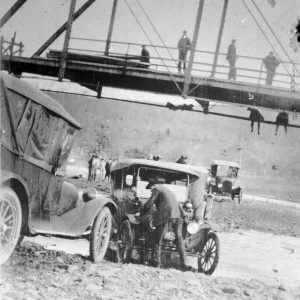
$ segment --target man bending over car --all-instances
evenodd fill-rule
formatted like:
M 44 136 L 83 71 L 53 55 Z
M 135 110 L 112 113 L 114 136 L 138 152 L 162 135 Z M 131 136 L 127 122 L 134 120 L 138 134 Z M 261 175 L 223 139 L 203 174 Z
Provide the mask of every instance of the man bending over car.
M 170 227 L 174 228 L 177 243 L 177 247 L 180 255 L 180 269 L 183 271 L 192 270 L 192 268 L 186 265 L 186 260 L 185 247 L 184 242 L 182 236 L 182 232 L 183 220 L 179 204 L 175 196 L 169 189 L 162 185 L 165 181 L 163 178 L 158 177 L 151 179 L 145 189 L 151 189 L 151 195 L 147 202 L 143 206 L 140 213 L 141 217 L 146 214 L 153 205 L 156 205 L 156 212 L 153 219 L 153 224 L 155 228 L 154 235 L 153 255 L 152 260 L 152 265 L 156 267 L 161 267 L 161 249 L 163 241 L 164 236 L 168 229 Z

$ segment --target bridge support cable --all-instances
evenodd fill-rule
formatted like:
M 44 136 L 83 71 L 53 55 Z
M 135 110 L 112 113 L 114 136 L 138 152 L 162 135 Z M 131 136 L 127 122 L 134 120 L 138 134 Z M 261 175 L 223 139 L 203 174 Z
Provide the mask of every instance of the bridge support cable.
M 139 0 L 135 0 L 138 5 L 143 12 L 149 22 L 157 35 L 162 43 L 164 47 L 167 51 L 171 58 L 175 63 L 176 66 L 176 60 L 173 56 L 169 49 L 169 48 L 165 43 L 163 39 L 154 25 L 146 12 L 143 7 L 140 3 Z
M 40 56 L 58 37 L 67 29 L 67 22 L 66 22 L 47 40 L 32 56 L 32 58 L 36 56 Z M 97 0 L 89 0 L 84 4 L 74 13 L 73 20 L 74 21 L 85 11 Z
M 0 22 L 0 29 L 18 10 L 27 0 L 18 0 L 5 14 L 1 19 Z
M 104 55 L 108 55 L 109 53 L 109 51 L 111 40 L 113 28 L 116 12 L 118 1 L 119 0 L 114 0 L 112 10 L 110 22 L 109 26 L 108 35 L 107 39 L 106 44 Z
M 136 16 L 134 12 L 128 3 L 127 0 L 125 0 L 125 2 L 128 8 L 132 14 L 136 21 L 147 38 L 149 42 L 155 51 L 157 55 L 161 60 L 169 75 L 172 81 L 175 85 L 181 95 L 182 95 L 182 92 L 174 77 L 173 76 L 168 67 L 165 63 L 163 59 L 162 59 L 155 46 L 152 42 L 149 36 L 146 31 L 141 24 Z
M 58 78 L 60 82 L 63 80 L 66 66 L 67 54 L 70 37 L 72 28 L 72 25 L 74 17 L 74 13 L 76 4 L 76 0 L 71 0 L 71 2 L 69 12 L 67 27 L 66 31 L 65 36 L 62 54 L 61 55 L 60 66 Z
M 211 76 L 214 77 L 215 75 L 217 63 L 218 58 L 220 49 L 221 40 L 222 38 L 225 21 L 228 5 L 228 1 L 230 0 L 224 0 L 224 3 L 222 12 L 221 21 L 218 34 L 218 38 L 214 57 L 212 70 L 211 72 Z
M 300 75 L 300 73 L 298 69 L 293 61 L 290 57 L 289 55 L 283 46 L 281 42 L 274 31 L 270 25 L 268 21 L 264 15 L 259 8 L 254 0 L 251 0 L 253 4 L 265 22 L 275 38 L 284 52 L 287 57 L 292 65 L 299 75 Z
M 197 13 L 194 31 L 193 35 L 193 39 L 192 41 L 190 54 L 189 58 L 188 67 L 186 72 L 184 86 L 183 90 L 183 94 L 184 96 L 187 95 L 191 79 L 191 75 L 192 67 L 194 59 L 195 52 L 198 36 L 202 14 L 203 12 L 204 0 L 200 0 L 198 8 Z
M 254 15 L 251 11 L 249 7 L 247 5 L 245 1 L 246 0 L 242 0 L 244 5 L 248 11 L 258 27 L 270 45 L 272 49 L 279 59 L 280 57 L 276 50 L 273 46 L 270 40 L 267 36 L 257 20 Z M 285 64 L 282 64 L 285 70 L 289 76 L 292 76 L 289 71 L 286 67 Z

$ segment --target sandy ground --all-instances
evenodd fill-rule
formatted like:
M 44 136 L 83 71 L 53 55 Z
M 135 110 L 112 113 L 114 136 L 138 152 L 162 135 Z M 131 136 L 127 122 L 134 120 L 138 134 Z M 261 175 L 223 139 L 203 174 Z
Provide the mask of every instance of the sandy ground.
M 25 238 L 19 248 L 8 262 L 1 267 L 0 289 L 2 294 L 2 299 L 300 299 L 300 211 L 298 207 L 248 199 L 240 204 L 233 202 L 225 202 L 215 203 L 214 207 L 212 224 L 217 229 L 221 244 L 220 260 L 215 273 L 211 276 L 190 272 L 183 273 L 174 269 L 156 269 L 142 265 L 128 264 L 117 264 L 105 260 L 99 264 L 91 264 L 88 258 L 88 244 L 86 240 L 72 240 L 44 237 Z M 108 189 L 102 186 L 98 189 Z M 82 182 L 83 186 L 87 183 Z
M 253 231 L 239 231 L 235 232 L 219 233 L 222 249 L 220 262 L 215 273 L 211 276 L 190 272 L 183 273 L 174 269 L 157 269 L 141 265 L 127 264 L 120 264 L 104 261 L 98 264 L 93 264 L 84 256 L 88 254 L 88 246 L 86 241 L 80 240 L 74 241 L 43 237 L 27 238 L 22 242 L 22 246 L 14 254 L 11 260 L 2 267 L 0 283 L 2 299 L 283 299 L 300 299 L 300 275 L 298 266 L 300 261 L 300 239 L 286 236 L 275 236 L 269 233 L 261 233 Z M 56 251 L 60 249 L 74 254 Z

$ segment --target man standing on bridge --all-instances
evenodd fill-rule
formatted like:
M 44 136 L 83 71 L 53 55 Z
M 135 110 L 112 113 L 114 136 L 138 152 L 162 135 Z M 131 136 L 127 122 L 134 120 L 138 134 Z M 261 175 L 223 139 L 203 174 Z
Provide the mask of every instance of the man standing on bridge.
M 142 48 L 140 60 L 141 62 L 146 63 L 145 66 L 145 68 L 147 68 L 150 66 L 146 64 L 150 64 L 150 55 L 148 50 L 147 50 L 145 45 L 142 45 Z
M 190 50 L 191 42 L 189 38 L 187 36 L 187 32 L 188 31 L 184 30 L 182 36 L 179 41 L 177 47 L 179 51 L 178 68 L 178 73 L 181 73 L 181 64 L 183 64 L 183 69 L 185 72 L 186 67 L 187 51 Z
M 228 80 L 232 80 L 230 79 L 236 80 L 236 68 L 235 66 L 237 58 L 236 52 L 236 48 L 235 44 L 236 40 L 234 39 L 233 39 L 231 44 L 228 47 L 227 55 L 226 56 L 226 61 L 227 59 L 229 63 L 229 67 Z
M 266 78 L 266 85 L 272 85 L 273 79 L 275 75 L 276 71 L 277 66 L 278 67 L 280 63 L 277 58 L 273 55 L 273 52 L 271 51 L 268 56 L 266 56 L 263 60 L 267 73 Z

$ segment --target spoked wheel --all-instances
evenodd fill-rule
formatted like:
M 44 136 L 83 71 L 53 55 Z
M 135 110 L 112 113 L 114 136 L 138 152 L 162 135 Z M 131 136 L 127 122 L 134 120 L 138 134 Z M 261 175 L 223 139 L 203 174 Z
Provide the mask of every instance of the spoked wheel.
M 218 236 L 213 232 L 209 232 L 207 236 L 207 239 L 202 249 L 201 248 L 199 252 L 198 263 L 198 271 L 203 273 L 207 275 L 211 275 L 215 270 L 217 266 L 219 258 L 220 244 Z
M 99 213 L 95 219 L 90 236 L 90 257 L 93 262 L 100 262 L 103 258 L 106 252 L 109 243 L 112 225 L 112 217 L 109 208 L 104 207 Z
M 131 261 L 132 250 L 133 244 L 133 233 L 131 227 L 131 226 L 128 220 L 126 220 L 122 222 L 119 233 L 118 244 L 118 258 L 120 262 L 127 263 Z
M 0 257 L 0 264 L 4 263 L 10 256 L 19 241 L 22 223 L 22 212 L 21 205 L 19 199 L 17 195 L 11 188 L 7 187 L 2 187 L 0 195 Z

